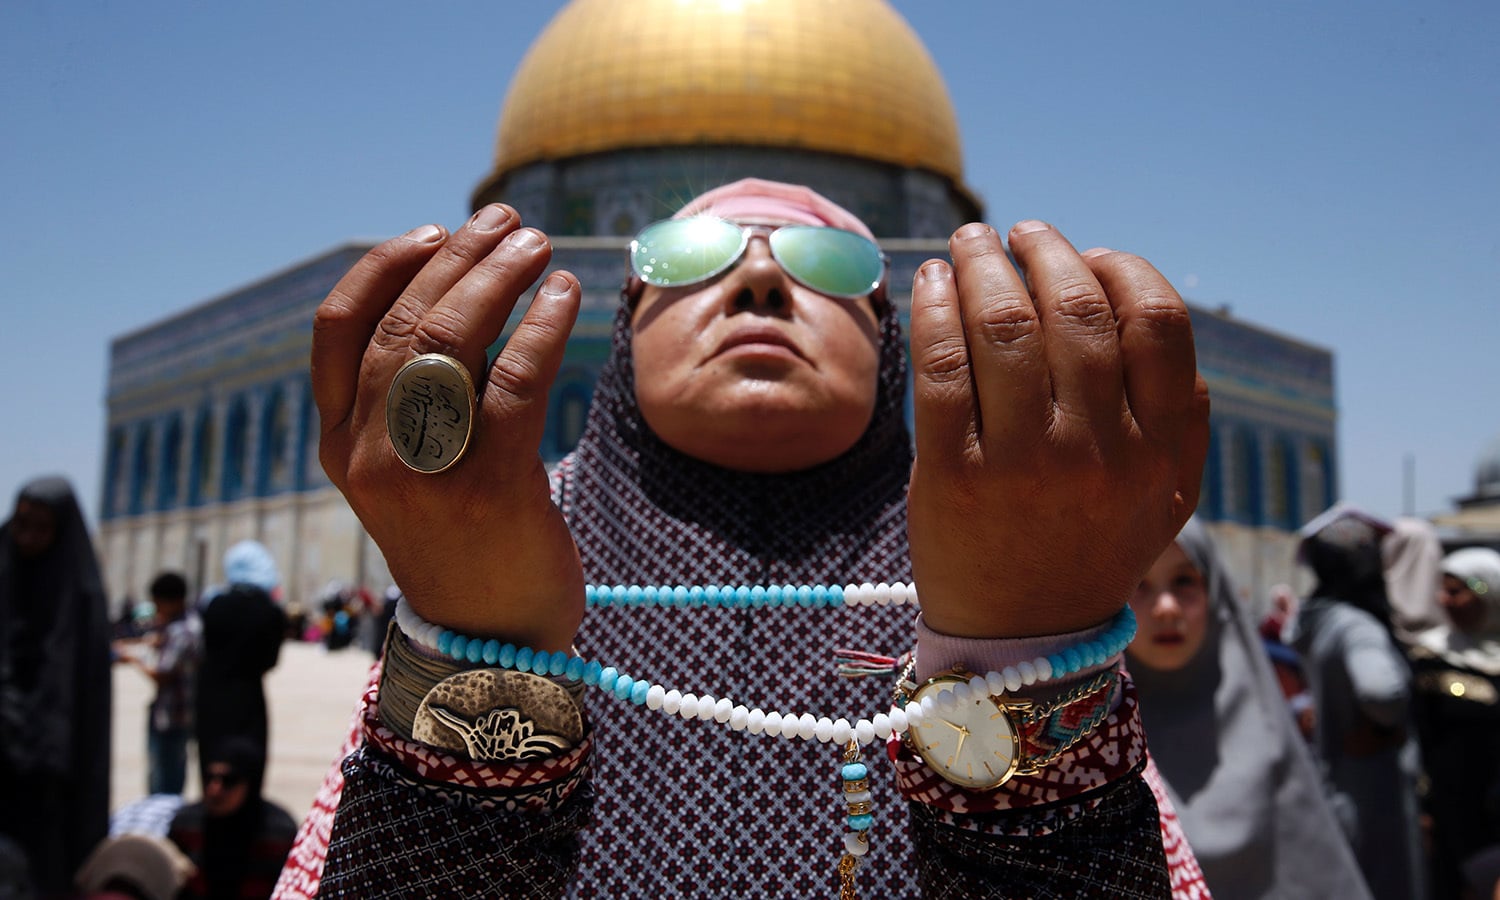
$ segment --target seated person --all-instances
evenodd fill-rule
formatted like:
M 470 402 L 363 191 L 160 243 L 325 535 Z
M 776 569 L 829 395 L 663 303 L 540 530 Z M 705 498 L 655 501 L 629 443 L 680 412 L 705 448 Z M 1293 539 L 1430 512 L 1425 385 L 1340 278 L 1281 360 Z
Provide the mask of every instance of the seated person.
M 265 752 L 249 737 L 229 737 L 201 751 L 200 768 L 204 799 L 181 808 L 171 823 L 168 836 L 189 858 L 197 869 L 183 889 L 182 898 L 235 898 L 239 900 L 263 900 L 270 895 L 296 832 L 296 823 L 283 808 L 261 795 Z
M 164 837 L 133 833 L 106 838 L 86 859 L 75 879 L 83 900 L 175 900 L 195 868 L 178 847 Z
M 377 247 L 343 279 L 318 312 L 313 365 L 323 464 L 381 549 L 406 599 L 353 751 L 321 797 L 281 883 L 281 895 L 406 893 L 484 896 L 809 896 L 857 886 L 872 896 L 1165 896 L 1173 890 L 1131 691 L 1118 674 L 1125 599 L 1192 510 L 1207 442 L 1207 404 L 1182 300 L 1146 261 L 1110 250 L 1077 253 L 1053 227 L 1024 221 L 1008 234 L 1018 271 L 993 228 L 970 224 L 952 237 L 953 264 L 930 260 L 917 274 L 912 307 L 917 466 L 902 413 L 907 359 L 880 252 L 862 221 L 807 188 L 748 179 L 707 193 L 637 238 L 607 362 L 579 446 L 549 477 L 538 455 L 548 392 L 581 300 L 575 277 L 551 273 L 493 362 L 485 356 L 520 296 L 547 268 L 548 241 L 505 206 L 487 206 L 453 235 L 429 225 Z M 894 709 L 890 677 L 836 678 L 835 670 L 888 673 L 916 643 Z M 911 581 L 920 587 L 921 615 L 913 625 Z

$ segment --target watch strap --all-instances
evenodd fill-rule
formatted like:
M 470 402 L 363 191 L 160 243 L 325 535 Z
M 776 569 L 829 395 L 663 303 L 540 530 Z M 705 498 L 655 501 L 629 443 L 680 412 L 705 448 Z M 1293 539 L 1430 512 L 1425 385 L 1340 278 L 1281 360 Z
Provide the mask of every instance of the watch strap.
M 1024 809 L 1065 801 L 1125 777 L 1146 758 L 1146 742 L 1135 689 L 1127 677 L 1121 677 L 1118 702 L 1092 731 L 1083 736 L 1034 774 L 1016 774 L 999 789 L 983 791 L 969 790 L 944 780 L 913 751 L 908 742 L 895 735 L 887 741 L 887 753 L 893 762 L 897 787 L 907 799 L 950 813 L 972 814 L 1011 809 Z
M 1117 663 L 1087 679 L 1073 684 L 1061 693 L 1042 700 L 991 695 L 1006 712 L 1019 740 L 1016 774 L 1034 775 L 1093 731 L 1115 707 L 1119 699 L 1124 676 Z M 911 700 L 921 688 L 912 679 L 918 661 L 913 657 L 907 664 L 897 682 L 894 701 L 898 708 Z M 966 679 L 971 673 L 960 667 L 934 678 L 956 677 Z
M 1112 667 L 1046 701 L 1035 701 L 1016 710 L 1013 715 L 1020 741 L 1020 756 L 1017 774 L 1035 775 L 1095 730 L 1115 706 L 1121 690 L 1122 674 Z

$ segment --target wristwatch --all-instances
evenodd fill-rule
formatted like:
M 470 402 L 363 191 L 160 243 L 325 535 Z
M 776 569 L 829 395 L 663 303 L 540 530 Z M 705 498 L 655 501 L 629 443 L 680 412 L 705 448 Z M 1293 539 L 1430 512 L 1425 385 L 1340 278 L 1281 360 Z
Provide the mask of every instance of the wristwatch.
M 921 706 L 919 716 L 910 716 L 905 739 L 910 749 L 944 780 L 972 791 L 995 790 L 1016 775 L 1034 776 L 1097 728 L 1112 711 L 1121 686 L 1120 675 L 1113 667 L 1050 700 L 1038 701 L 992 693 L 983 680 L 959 666 L 918 684 L 912 682 L 913 660 L 898 683 L 895 699 L 897 707 Z

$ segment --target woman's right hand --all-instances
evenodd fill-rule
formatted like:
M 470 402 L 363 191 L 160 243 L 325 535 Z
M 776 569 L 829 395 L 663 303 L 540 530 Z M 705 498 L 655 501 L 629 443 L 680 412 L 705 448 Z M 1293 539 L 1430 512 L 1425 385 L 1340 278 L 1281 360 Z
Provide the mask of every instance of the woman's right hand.
M 418 615 L 462 634 L 500 638 L 541 650 L 567 650 L 582 618 L 583 578 L 577 550 L 560 511 L 551 500 L 547 476 L 539 454 L 550 388 L 562 362 L 565 344 L 580 307 L 581 288 L 571 273 L 555 272 L 546 280 L 495 361 L 486 368 L 486 348 L 496 340 L 519 297 L 541 276 L 552 254 L 545 234 L 521 226 L 519 214 L 504 205 L 489 205 L 451 236 L 437 225 L 424 226 L 375 247 L 345 275 L 316 311 L 312 354 L 312 384 L 321 419 L 320 462 L 383 553 L 392 576 Z M 406 361 L 431 352 L 455 358 L 470 372 L 478 399 L 467 453 L 449 470 L 421 475 L 400 462 L 386 430 L 386 400 L 393 380 Z

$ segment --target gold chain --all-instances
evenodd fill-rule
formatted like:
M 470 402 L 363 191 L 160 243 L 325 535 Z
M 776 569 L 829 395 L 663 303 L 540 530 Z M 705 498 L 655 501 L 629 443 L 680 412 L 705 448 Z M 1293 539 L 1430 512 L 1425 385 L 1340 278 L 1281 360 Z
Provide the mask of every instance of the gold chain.
M 1076 686 L 1068 691 L 1045 702 L 1033 702 L 1029 708 L 1022 711 L 1018 718 L 1024 724 L 1031 724 L 1048 718 L 1058 709 L 1112 687 L 1111 683 L 1117 675 L 1115 668 L 1111 666 L 1089 681 Z
M 845 853 L 838 864 L 838 871 L 840 878 L 840 891 L 839 896 L 840 900 L 857 900 L 857 892 L 855 884 L 855 873 L 858 863 L 857 858 Z
M 858 858 L 846 851 L 841 858 L 837 868 L 840 881 L 839 900 L 857 900 L 857 892 L 855 884 L 855 874 L 859 864 Z M 842 762 L 846 764 L 856 762 L 862 762 L 862 756 L 858 742 L 852 739 L 844 746 L 842 753 Z M 844 789 L 847 794 L 850 785 L 847 781 Z M 851 807 L 850 814 L 854 814 Z M 868 782 L 868 777 L 863 781 Z

